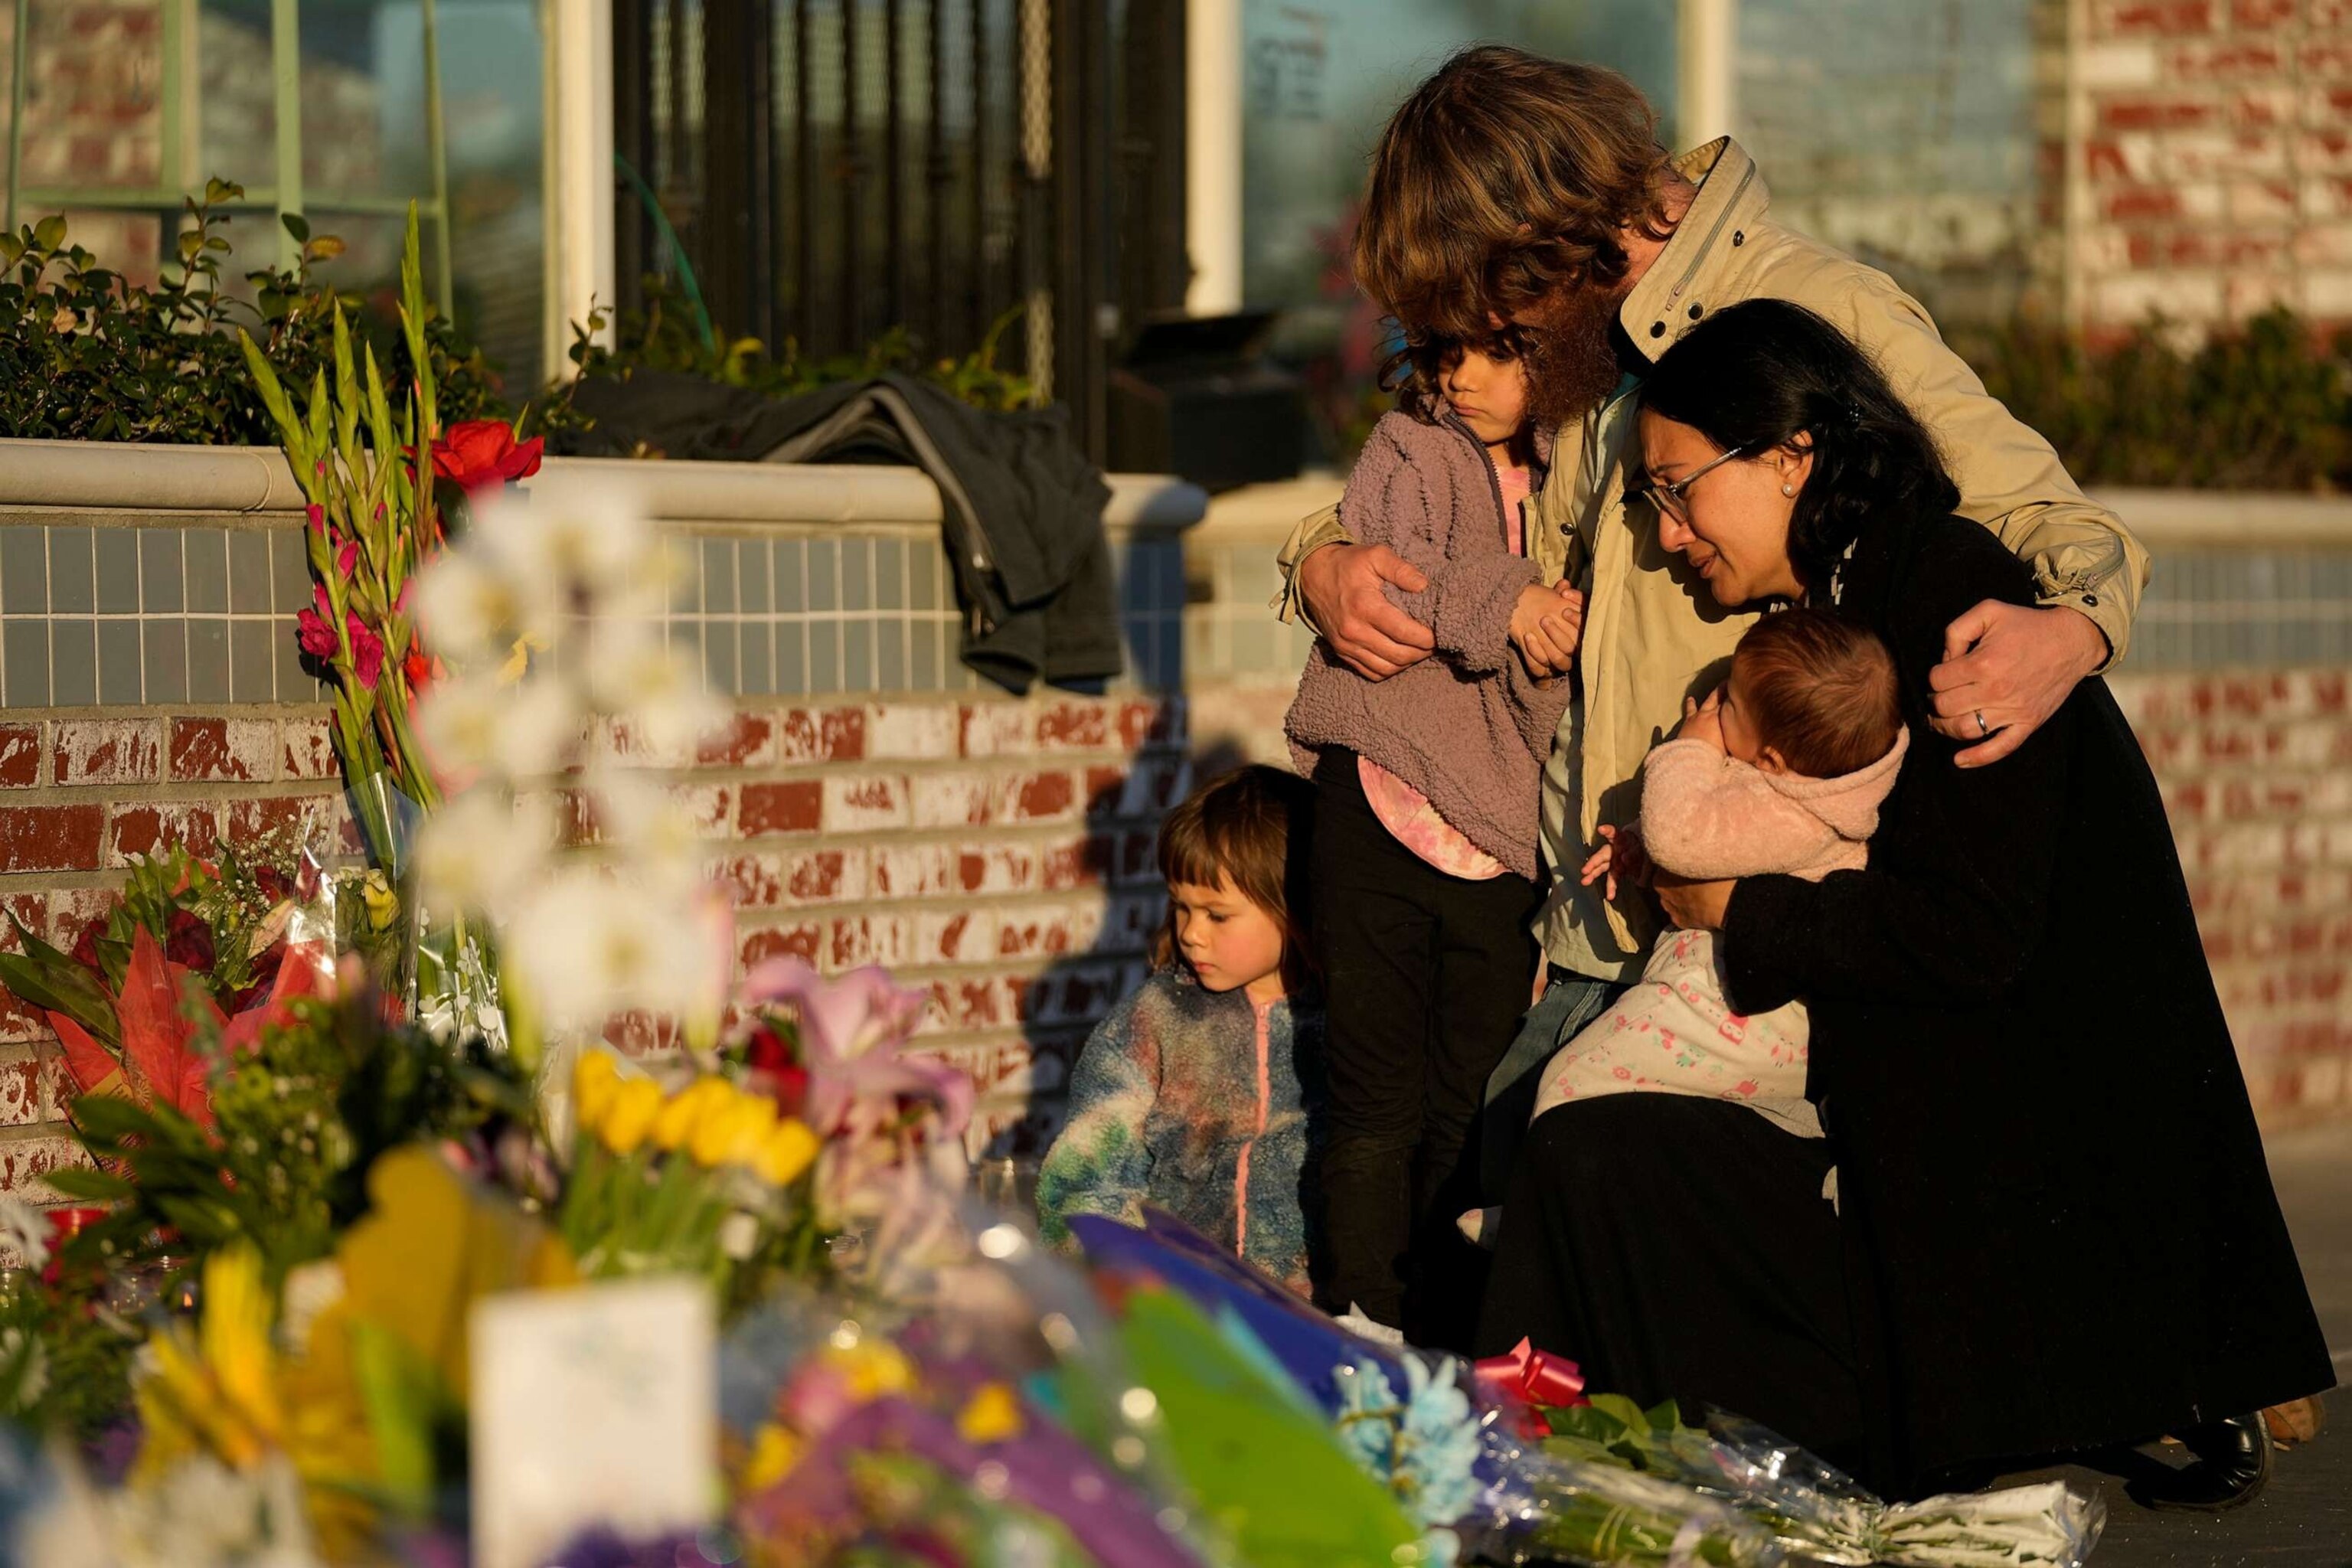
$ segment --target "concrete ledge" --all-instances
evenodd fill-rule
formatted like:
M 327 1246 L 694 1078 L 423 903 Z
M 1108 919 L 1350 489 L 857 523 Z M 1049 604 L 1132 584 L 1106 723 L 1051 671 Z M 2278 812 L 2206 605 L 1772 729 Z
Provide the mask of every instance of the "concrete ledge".
M 942 515 L 936 486 L 914 469 L 885 467 L 550 458 L 524 489 L 535 497 L 558 498 L 577 487 L 579 493 L 629 493 L 655 517 L 680 521 L 938 524 Z M 0 439 L 0 505 L 100 511 L 162 510 L 184 512 L 299 512 L 304 499 L 282 454 L 276 449 Z M 1208 500 L 1200 489 L 1171 476 L 1107 475 L 1112 493 L 1105 525 L 1124 531 L 1171 534 L 1200 521 Z
M 2352 496 L 2317 496 L 2292 493 L 2116 489 L 2099 491 L 2095 498 L 2116 511 L 2149 549 L 2238 546 L 2259 548 L 2352 549 Z M 1338 476 L 1320 475 L 1234 489 L 1211 499 L 1201 536 L 1284 539 L 1299 520 L 1339 500 L 1345 481 Z

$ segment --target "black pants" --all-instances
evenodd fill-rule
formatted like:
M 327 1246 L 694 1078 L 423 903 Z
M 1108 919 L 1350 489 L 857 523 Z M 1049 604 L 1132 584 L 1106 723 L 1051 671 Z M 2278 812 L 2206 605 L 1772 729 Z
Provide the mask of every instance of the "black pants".
M 1421 1343 L 1458 1350 L 1474 1326 L 1485 1256 L 1462 1240 L 1454 1222 L 1462 1210 L 1481 1205 L 1475 1157 L 1465 1155 L 1488 1079 L 1508 1047 L 1528 1003 L 1537 954 L 1528 924 L 1537 899 L 1532 883 L 1513 874 L 1476 882 L 1445 876 L 1401 845 L 1373 814 L 1361 790 L 1355 754 L 1333 750 L 1319 763 L 1311 872 L 1316 927 L 1328 1000 L 1328 1131 L 1320 1166 L 1325 1254 L 1318 1269 L 1318 1300 L 1335 1311 L 1353 1303 Z
M 1517 1163 L 1476 1340 L 1480 1353 L 1504 1352 L 1522 1339 L 1580 1363 L 1590 1390 L 1624 1394 L 1644 1406 L 1672 1396 L 1692 1415 L 1702 1403 L 1745 1415 L 1850 1468 L 1862 1458 L 1864 1420 L 1836 1214 L 1821 1191 L 1834 1156 L 1825 1140 L 1796 1138 L 1747 1108 L 1696 1097 L 1632 1092 L 1559 1107 L 1536 1119 Z

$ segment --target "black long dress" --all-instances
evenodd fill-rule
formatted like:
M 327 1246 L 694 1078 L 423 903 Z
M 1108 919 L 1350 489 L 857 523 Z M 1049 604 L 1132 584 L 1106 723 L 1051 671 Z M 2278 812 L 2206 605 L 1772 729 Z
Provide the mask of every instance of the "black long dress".
M 1747 879 L 1734 890 L 1719 946 L 1730 1001 L 1751 1013 L 1802 997 L 1811 1010 L 1812 1084 L 1829 1137 L 1813 1155 L 1738 1107 L 1633 1094 L 1559 1108 L 1539 1120 L 1515 1180 L 1481 1336 L 1483 1351 L 1505 1348 L 1524 1332 L 1586 1363 L 1593 1385 L 1720 1403 L 1853 1462 L 1885 1491 L 1909 1495 L 1979 1464 L 2131 1441 L 2328 1388 L 2334 1375 L 2279 1207 L 2153 775 L 2104 681 L 2089 680 L 2010 759 L 1966 771 L 1926 721 L 1945 626 L 1982 599 L 2032 602 L 2025 570 L 1986 528 L 1961 518 L 1891 520 L 1867 533 L 1843 570 L 1836 612 L 1875 628 L 1895 654 L 1913 745 L 1861 873 Z M 1706 1233 L 1707 1195 L 1737 1194 L 1724 1211 L 1746 1247 Z M 1819 1172 L 1835 1160 L 1839 1214 L 1825 1225 Z

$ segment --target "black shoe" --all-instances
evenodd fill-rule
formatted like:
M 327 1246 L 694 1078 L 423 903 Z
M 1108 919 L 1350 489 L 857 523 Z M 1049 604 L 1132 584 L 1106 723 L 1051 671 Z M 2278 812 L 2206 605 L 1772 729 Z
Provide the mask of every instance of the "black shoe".
M 2241 1507 L 2261 1494 L 2272 1470 L 2273 1443 L 2261 1412 L 2255 1412 L 2181 1430 L 2176 1435 L 2196 1458 L 2196 1463 L 2158 1475 L 2142 1474 L 2127 1489 L 2134 1501 L 2151 1509 L 2220 1512 Z

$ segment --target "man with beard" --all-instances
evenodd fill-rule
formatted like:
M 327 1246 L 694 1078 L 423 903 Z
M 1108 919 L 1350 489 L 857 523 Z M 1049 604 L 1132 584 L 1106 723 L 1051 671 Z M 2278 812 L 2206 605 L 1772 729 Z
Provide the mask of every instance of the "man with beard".
M 1959 766 L 1994 764 L 2053 714 L 2075 684 L 2123 655 L 2147 568 L 2146 554 L 2115 517 L 2083 496 L 2045 441 L 2014 419 L 1944 343 L 1925 310 L 1882 274 L 1769 219 L 1766 185 L 1752 159 L 1727 138 L 1675 159 L 1656 144 L 1654 112 L 1629 81 L 1602 68 L 1483 46 L 1451 58 L 1394 114 L 1375 153 L 1354 256 L 1358 285 L 1400 321 L 1408 339 L 1475 339 L 1510 322 L 1525 349 L 1531 407 L 1555 434 L 1549 479 L 1528 504 L 1527 546 L 1546 577 L 1586 591 L 1579 697 L 1561 723 L 1543 780 L 1543 847 L 1552 883 L 1536 920 L 1550 984 L 1491 1078 L 1480 1176 L 1495 1200 L 1531 1104 L 1535 1068 L 1640 973 L 1656 927 L 1646 896 L 1622 884 L 1614 901 L 1576 878 L 1601 824 L 1630 821 L 1643 757 L 1681 721 L 1684 699 L 1715 684 L 1752 614 L 1718 608 L 1682 557 L 1662 550 L 1633 436 L 1641 375 L 1690 326 L 1744 299 L 1785 298 L 1823 315 L 1869 352 L 1943 447 L 1968 516 L 1995 530 L 2035 571 L 2041 608 L 1984 603 L 1953 624 L 1936 675 L 1938 730 L 1969 745 Z M 1283 550 L 1283 618 L 1305 614 L 1338 659 L 1376 680 L 1429 656 L 1431 634 L 1388 596 L 1426 588 L 1423 575 L 1385 547 L 1351 544 L 1335 507 L 1305 521 Z M 1333 1205 L 1413 1145 L 1413 1128 L 1351 1128 L 1336 1089 L 1322 1185 Z M 1332 1036 L 1349 1028 L 1346 975 L 1329 975 Z M 1375 919 L 1370 899 L 1350 895 L 1318 919 Z M 1344 867 L 1317 868 L 1318 889 L 1345 886 Z M 1459 1273 L 1422 1258 L 1415 1275 Z

